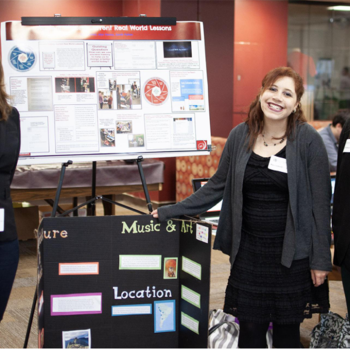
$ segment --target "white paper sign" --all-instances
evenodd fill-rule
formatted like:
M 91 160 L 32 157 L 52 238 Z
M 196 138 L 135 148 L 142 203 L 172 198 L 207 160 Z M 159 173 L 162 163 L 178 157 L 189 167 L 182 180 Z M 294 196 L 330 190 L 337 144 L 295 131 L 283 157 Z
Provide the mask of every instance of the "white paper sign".
M 279 157 L 275 156 L 271 156 L 270 161 L 268 167 L 268 169 L 285 173 L 287 173 L 287 163 L 286 159 Z
M 196 235 L 196 239 L 205 243 L 208 243 L 209 232 L 209 228 L 203 225 L 197 224 Z
M 343 152 L 346 153 L 350 153 L 350 140 L 349 138 L 346 142 Z
M 201 265 L 183 256 L 182 259 L 182 270 L 195 277 L 200 280 L 201 280 Z
M 4 216 L 5 212 L 4 208 L 0 208 L 0 232 L 3 232 L 4 230 Z
M 152 305 L 150 304 L 144 304 L 142 305 L 130 305 L 116 306 L 112 306 L 112 316 L 117 316 L 134 315 L 151 314 L 152 312 Z
M 181 324 L 185 327 L 189 329 L 195 333 L 199 334 L 199 322 L 185 313 L 181 312 Z

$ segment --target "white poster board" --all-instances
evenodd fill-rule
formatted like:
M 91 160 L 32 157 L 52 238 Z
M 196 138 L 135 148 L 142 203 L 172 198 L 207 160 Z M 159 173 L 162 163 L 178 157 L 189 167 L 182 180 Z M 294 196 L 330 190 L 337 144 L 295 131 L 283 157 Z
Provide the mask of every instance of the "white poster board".
M 146 158 L 209 154 L 211 143 L 208 91 L 203 26 L 202 22 L 179 22 L 174 26 L 133 25 L 89 26 L 24 26 L 18 21 L 1 23 L 2 62 L 5 73 L 5 81 L 8 92 L 13 98 L 13 105 L 19 110 L 21 118 L 21 147 L 19 165 L 53 163 L 71 160 L 78 162 L 115 159 L 135 159 L 141 155 Z

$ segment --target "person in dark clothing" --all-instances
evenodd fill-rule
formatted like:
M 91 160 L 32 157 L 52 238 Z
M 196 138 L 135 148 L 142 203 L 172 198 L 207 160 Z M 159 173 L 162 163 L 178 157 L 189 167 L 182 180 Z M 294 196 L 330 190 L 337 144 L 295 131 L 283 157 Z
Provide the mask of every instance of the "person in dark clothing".
M 334 197 L 332 224 L 334 235 L 334 244 L 335 248 L 334 255 L 334 264 L 341 267 L 342 281 L 345 294 L 348 312 L 350 308 L 350 218 L 349 214 L 350 208 L 350 120 L 348 119 L 344 125 L 340 136 L 339 145 L 337 170 Z
M 20 145 L 20 129 L 19 114 L 16 108 L 10 106 L 8 101 L 10 96 L 5 92 L 4 75 L 2 65 L 0 60 L 0 321 L 2 320 L 8 301 L 14 280 L 18 264 L 19 256 L 19 248 L 16 228 L 14 214 L 10 192 L 10 186 L 13 178 L 19 155 Z
M 314 312 L 327 312 L 329 307 L 328 284 L 324 282 L 328 273 L 332 270 L 330 247 L 330 208 L 331 188 L 327 154 L 322 139 L 315 129 L 306 123 L 300 103 L 304 90 L 302 78 L 290 68 L 280 67 L 269 72 L 262 81 L 262 87 L 250 107 L 247 120 L 232 130 L 226 143 L 217 171 L 204 187 L 183 201 L 171 206 L 164 206 L 152 212 L 152 216 L 162 221 L 185 214 L 192 215 L 204 212 L 222 199 L 223 203 L 214 246 L 230 256 L 231 270 L 226 291 L 224 311 L 238 317 L 240 325 L 239 348 L 266 348 L 266 334 L 270 322 L 273 322 L 273 345 L 277 348 L 298 348 L 300 344 L 300 324 L 306 317 L 310 318 Z

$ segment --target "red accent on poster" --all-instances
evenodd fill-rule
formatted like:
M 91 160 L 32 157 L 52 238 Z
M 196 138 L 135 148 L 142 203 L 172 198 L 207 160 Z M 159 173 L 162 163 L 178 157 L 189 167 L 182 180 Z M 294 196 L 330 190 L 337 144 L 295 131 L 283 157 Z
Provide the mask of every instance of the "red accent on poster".
M 146 98 L 150 103 L 154 105 L 158 105 L 163 104 L 166 100 L 168 96 L 168 88 L 164 80 L 163 80 L 159 78 L 150 78 L 145 84 L 144 91 Z
M 203 95 L 188 95 L 188 99 L 191 100 L 203 100 Z
M 197 146 L 197 150 L 206 150 L 208 149 L 207 142 L 208 141 L 202 140 L 198 140 L 197 142 L 196 140 Z
M 70 26 L 22 26 L 20 21 L 6 22 L 6 40 L 96 40 L 184 40 L 201 40 L 200 23 L 194 22 L 179 22 L 174 26 L 130 25 L 121 25 L 99 26 L 94 25 L 88 26 L 68 25 Z

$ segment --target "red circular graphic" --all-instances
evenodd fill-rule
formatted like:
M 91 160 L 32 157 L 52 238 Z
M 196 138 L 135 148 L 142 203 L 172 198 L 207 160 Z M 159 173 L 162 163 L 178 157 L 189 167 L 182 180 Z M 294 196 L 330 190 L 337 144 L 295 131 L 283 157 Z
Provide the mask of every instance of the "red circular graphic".
M 159 78 L 150 78 L 145 84 L 144 89 L 144 93 L 146 98 L 150 103 L 154 105 L 158 105 L 163 104 L 166 100 L 168 96 L 168 88 L 164 80 L 163 80 Z
M 201 141 L 197 141 L 197 149 L 200 150 L 206 150 L 207 148 L 207 142 L 204 140 L 199 140 Z

